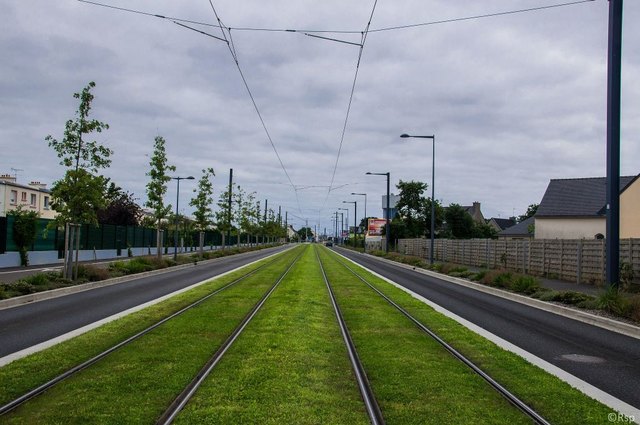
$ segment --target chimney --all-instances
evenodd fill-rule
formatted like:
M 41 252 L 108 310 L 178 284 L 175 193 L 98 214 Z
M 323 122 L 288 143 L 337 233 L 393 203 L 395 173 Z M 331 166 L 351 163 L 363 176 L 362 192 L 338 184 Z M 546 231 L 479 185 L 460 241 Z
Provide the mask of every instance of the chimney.
M 38 181 L 33 181 L 29 183 L 29 186 L 33 187 L 39 190 L 45 190 L 47 185 Z
M 0 181 L 4 181 L 10 183 L 14 183 L 16 182 L 16 178 L 14 176 L 7 174 L 4 174 L 0 175 Z

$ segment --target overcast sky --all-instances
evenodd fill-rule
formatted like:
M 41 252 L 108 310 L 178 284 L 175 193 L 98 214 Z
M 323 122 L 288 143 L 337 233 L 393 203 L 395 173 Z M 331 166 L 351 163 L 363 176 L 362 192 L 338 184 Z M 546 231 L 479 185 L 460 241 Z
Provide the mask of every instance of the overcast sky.
M 481 202 L 485 218 L 522 214 L 530 203 L 539 203 L 550 179 L 605 176 L 606 84 L 608 1 L 602 0 L 532 12 L 369 33 L 364 45 L 350 113 L 334 177 L 334 172 L 360 47 L 306 36 L 299 32 L 248 31 L 241 28 L 353 31 L 357 33 L 314 33 L 359 44 L 375 1 L 247 0 L 213 0 L 222 23 L 231 30 L 239 64 L 288 176 L 282 167 L 252 103 L 226 43 L 179 26 L 168 20 L 110 9 L 71 0 L 0 0 L 4 17 L 0 37 L 0 173 L 16 173 L 21 184 L 36 180 L 52 185 L 65 171 L 44 140 L 48 133 L 61 140 L 65 121 L 73 117 L 78 105 L 72 95 L 95 80 L 93 116 L 112 127 L 94 138 L 114 150 L 112 166 L 103 173 L 143 202 L 154 136 L 166 138 L 169 162 L 177 166 L 176 176 L 200 176 L 204 167 L 214 167 L 216 199 L 227 184 L 231 167 L 237 183 L 276 210 L 280 205 L 296 228 L 308 222 L 331 231 L 331 213 L 342 207 L 354 207 L 341 202 L 358 200 L 358 217 L 363 215 L 364 198 L 350 192 L 368 193 L 367 215 L 381 215 L 381 197 L 386 190 L 385 177 L 365 175 L 366 171 L 391 173 L 392 193 L 399 179 L 431 182 L 431 142 L 427 139 L 399 139 L 399 134 L 436 135 L 436 197 L 445 204 Z M 378 0 L 370 30 L 559 4 L 563 0 Z M 640 1 L 626 1 L 624 20 L 621 165 L 624 176 L 640 174 Z M 208 0 L 169 1 L 104 0 L 110 5 L 210 24 L 217 22 Z M 189 202 L 196 181 L 181 183 L 180 210 L 190 214 Z M 220 28 L 186 24 L 221 38 Z M 175 208 L 176 186 L 172 181 L 166 199 Z

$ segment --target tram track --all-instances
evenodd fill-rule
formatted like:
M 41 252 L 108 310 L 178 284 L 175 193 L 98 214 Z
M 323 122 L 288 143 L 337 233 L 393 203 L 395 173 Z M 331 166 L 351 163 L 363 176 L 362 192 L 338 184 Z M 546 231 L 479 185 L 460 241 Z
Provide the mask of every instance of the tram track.
M 201 305 L 206 301 L 226 290 L 245 280 L 259 272 L 283 259 L 286 254 L 274 256 L 275 257 L 208 294 L 200 298 L 186 306 L 129 337 L 97 354 L 89 359 L 61 373 L 55 377 L 6 403 L 0 407 L 0 417 L 14 410 L 25 403 L 37 397 L 58 384 L 63 381 L 90 367 L 114 352 L 119 350 L 146 335 L 166 323 Z
M 541 425 L 551 425 L 546 419 L 508 390 L 497 381 L 443 339 L 377 288 L 361 275 L 343 261 L 337 257 L 336 253 L 330 253 L 336 263 L 340 265 L 387 302 L 390 305 L 409 320 L 421 331 L 437 342 L 441 346 L 454 357 L 465 365 L 484 380 L 496 391 L 512 405 L 518 409 L 535 423 Z

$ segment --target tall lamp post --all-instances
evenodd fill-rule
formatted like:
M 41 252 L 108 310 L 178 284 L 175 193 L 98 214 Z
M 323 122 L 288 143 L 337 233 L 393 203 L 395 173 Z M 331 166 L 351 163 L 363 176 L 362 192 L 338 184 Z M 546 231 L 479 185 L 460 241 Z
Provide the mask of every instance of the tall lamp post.
M 431 204 L 431 224 L 430 237 L 431 235 L 430 244 L 430 264 L 434 264 L 434 248 L 435 226 L 435 190 L 434 186 L 435 176 L 435 135 L 420 136 L 416 136 L 407 134 L 403 134 L 399 137 L 404 138 L 415 138 L 432 139 L 432 178 L 431 185 L 432 189 Z
M 352 191 L 351 195 L 362 196 L 364 196 L 365 200 L 364 207 L 364 219 L 366 220 L 367 218 L 367 194 L 365 193 L 353 193 Z M 368 230 L 368 221 L 366 221 L 365 225 L 366 226 L 364 230 L 363 237 L 363 245 L 364 251 L 366 254 L 366 237 Z
M 343 203 L 349 203 L 354 204 L 354 240 L 353 244 L 354 248 L 356 247 L 357 239 L 357 201 L 343 201 Z
M 349 218 L 349 212 L 348 208 L 338 208 L 338 210 L 341 210 L 346 212 L 346 220 L 347 226 L 348 228 Z M 344 221 L 341 225 L 341 229 L 340 234 L 341 240 L 342 242 L 342 236 L 344 232 Z M 343 214 L 342 212 L 341 214 Z
M 390 217 L 389 219 L 390 211 L 390 172 L 382 173 L 377 173 L 367 172 L 366 175 L 379 175 L 386 176 L 387 180 L 387 186 L 386 193 L 387 191 L 386 212 L 385 237 L 386 241 L 385 242 L 385 250 L 388 254 L 389 250 L 390 228 Z
M 177 243 L 178 235 L 178 214 L 179 198 L 180 180 L 193 180 L 194 178 L 192 175 L 187 177 L 172 177 L 170 178 L 177 181 L 177 186 L 176 209 L 175 221 L 174 242 L 174 261 L 177 261 L 177 249 L 178 241 Z

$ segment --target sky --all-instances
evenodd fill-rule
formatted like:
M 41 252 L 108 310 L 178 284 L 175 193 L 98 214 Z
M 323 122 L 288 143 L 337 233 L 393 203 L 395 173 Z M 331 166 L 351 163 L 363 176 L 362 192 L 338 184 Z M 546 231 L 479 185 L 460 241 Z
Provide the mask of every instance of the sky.
M 386 178 L 364 174 L 390 172 L 392 193 L 399 180 L 427 182 L 431 193 L 432 149 L 431 139 L 400 139 L 399 134 L 435 135 L 435 197 L 445 205 L 480 202 L 485 218 L 524 214 L 529 204 L 540 202 L 550 179 L 604 176 L 606 172 L 606 105 L 608 0 L 597 0 L 553 8 L 474 19 L 457 19 L 561 4 L 567 0 L 354 0 L 346 1 L 276 0 L 192 0 L 180 1 L 104 0 L 104 4 L 177 19 L 191 30 L 166 19 L 70 0 L 0 0 L 4 18 L 0 35 L 0 173 L 17 174 L 19 184 L 37 180 L 50 185 L 66 171 L 44 137 L 62 138 L 66 120 L 73 118 L 79 103 L 72 96 L 94 80 L 92 118 L 108 123 L 111 129 L 91 138 L 113 150 L 112 165 L 102 173 L 143 203 L 155 136 L 165 137 L 168 160 L 178 168 L 172 175 L 200 177 L 204 168 L 213 167 L 216 200 L 228 183 L 230 168 L 237 184 L 289 218 L 296 229 L 306 224 L 333 233 L 332 213 L 346 207 L 353 223 L 353 205 L 342 201 L 357 201 L 358 219 L 364 214 L 364 198 L 350 193 L 367 193 L 367 216 L 382 216 L 381 196 L 386 193 Z M 624 6 L 621 141 L 621 174 L 640 174 L 640 24 L 640 1 L 627 0 Z M 190 214 L 197 180 L 181 182 L 179 208 L 182 213 Z M 175 207 L 176 181 L 170 183 L 165 201 Z M 232 31 L 221 32 L 213 8 L 224 26 Z M 382 30 L 425 23 L 433 24 Z

